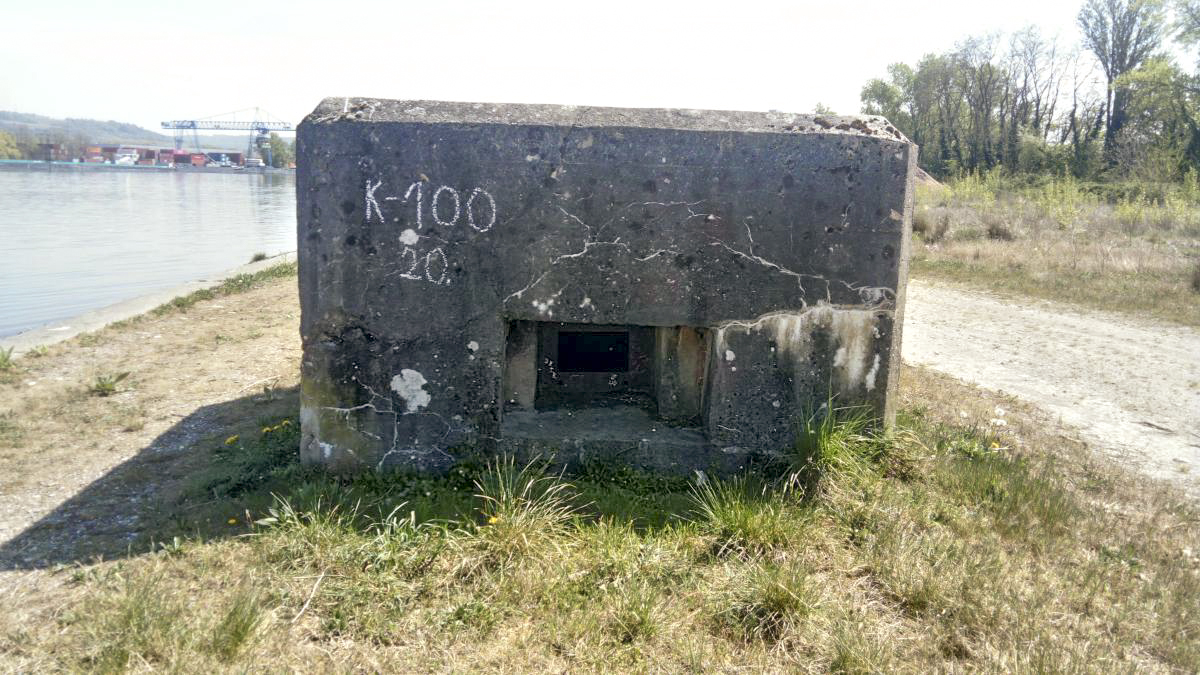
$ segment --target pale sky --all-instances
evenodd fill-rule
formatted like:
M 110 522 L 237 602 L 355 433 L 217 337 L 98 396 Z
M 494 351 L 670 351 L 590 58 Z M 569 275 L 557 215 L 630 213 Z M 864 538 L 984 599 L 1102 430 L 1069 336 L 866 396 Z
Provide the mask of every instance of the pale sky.
M 765 2 L 737 0 L 718 3 L 599 0 L 590 3 L 458 0 L 326 2 L 243 1 L 232 2 L 9 0 L 0 33 L 0 110 L 127 121 L 158 131 L 160 120 L 206 117 L 255 105 L 296 124 L 325 96 L 370 96 L 387 98 L 807 112 L 819 101 L 842 113 L 858 113 L 860 88 L 871 77 L 885 77 L 887 64 L 897 61 L 915 63 L 923 54 L 946 50 L 967 36 L 1012 31 L 1034 23 L 1069 48 L 1080 42 L 1074 20 L 1083 0 Z

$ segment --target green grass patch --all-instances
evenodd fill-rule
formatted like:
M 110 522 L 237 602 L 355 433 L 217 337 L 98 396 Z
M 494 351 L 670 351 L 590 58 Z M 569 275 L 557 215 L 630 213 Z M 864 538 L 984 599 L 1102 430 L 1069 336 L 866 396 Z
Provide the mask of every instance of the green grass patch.
M 977 428 L 939 425 L 918 414 L 901 415 L 901 429 L 884 434 L 845 411 L 802 427 L 793 465 L 779 473 L 704 480 L 646 475 L 623 467 L 592 465 L 565 476 L 538 462 L 520 466 L 508 458 L 466 461 L 447 476 L 385 475 L 336 476 L 298 465 L 296 420 L 262 420 L 260 429 L 219 442 L 175 509 L 193 518 L 183 531 L 159 530 L 157 551 L 76 575 L 81 599 L 59 627 L 36 634 L 29 649 L 50 655 L 48 664 L 65 670 L 182 669 L 284 670 L 308 667 L 336 651 L 338 668 L 377 670 L 841 670 L 1194 670 L 1200 631 L 1195 610 L 1200 522 L 1194 509 L 1166 499 L 1157 507 L 1109 509 L 1120 481 L 1088 483 L 1086 496 L 1076 493 L 1070 465 L 1008 450 L 1004 440 Z

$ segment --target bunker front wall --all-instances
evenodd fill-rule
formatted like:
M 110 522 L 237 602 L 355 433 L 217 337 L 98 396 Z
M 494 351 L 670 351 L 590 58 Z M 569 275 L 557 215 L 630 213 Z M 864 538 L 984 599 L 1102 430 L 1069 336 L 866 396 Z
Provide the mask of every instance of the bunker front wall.
M 817 411 L 832 395 L 837 405 L 866 405 L 882 420 L 891 418 L 892 356 L 898 356 L 916 148 L 881 119 L 776 114 L 389 101 L 326 99 L 298 131 L 298 227 L 302 324 L 302 460 L 344 469 L 401 467 L 436 471 L 453 463 L 456 447 L 498 448 L 505 412 L 535 406 L 536 326 L 559 323 L 651 327 L 659 406 L 665 420 L 686 418 L 689 406 L 701 406 L 696 420 L 714 451 L 774 452 L 792 445 L 797 417 Z

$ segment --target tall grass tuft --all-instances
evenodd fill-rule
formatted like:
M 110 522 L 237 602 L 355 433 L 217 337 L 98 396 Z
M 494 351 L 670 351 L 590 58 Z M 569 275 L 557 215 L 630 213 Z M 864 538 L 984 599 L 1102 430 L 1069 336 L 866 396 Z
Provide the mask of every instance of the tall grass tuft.
M 727 480 L 709 480 L 693 488 L 692 497 L 695 520 L 701 531 L 713 539 L 713 553 L 718 557 L 731 555 L 745 558 L 759 556 L 772 550 L 783 547 L 800 535 L 809 523 L 809 513 L 793 506 L 791 500 L 753 476 L 740 476 Z
M 504 456 L 491 461 L 475 484 L 481 521 L 457 539 L 475 554 L 463 556 L 464 572 L 470 574 L 484 570 L 498 570 L 505 569 L 523 560 L 544 557 L 560 545 L 577 510 L 573 502 L 575 491 L 572 484 L 563 480 L 561 475 L 546 475 L 544 461 L 535 459 L 519 468 L 512 456 Z

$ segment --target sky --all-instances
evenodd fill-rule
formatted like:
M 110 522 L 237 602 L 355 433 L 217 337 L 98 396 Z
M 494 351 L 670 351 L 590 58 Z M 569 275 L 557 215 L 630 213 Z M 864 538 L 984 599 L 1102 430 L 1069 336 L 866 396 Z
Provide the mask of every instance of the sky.
M 1083 0 L 776 2 L 732 0 L 717 3 L 608 0 L 540 2 L 459 0 L 322 2 L 257 0 L 251 2 L 95 1 L 42 0 L 8 3 L 0 35 L 0 109 L 59 117 L 84 117 L 131 122 L 157 131 L 161 120 L 203 118 L 257 106 L 279 119 L 297 124 L 325 96 L 367 96 L 385 98 L 807 112 L 819 102 L 840 113 L 858 113 L 860 87 L 872 77 L 885 77 L 887 64 L 898 61 L 914 63 L 924 54 L 946 50 L 968 36 L 1010 32 L 1032 24 L 1070 48 L 1080 44 L 1074 19 Z

